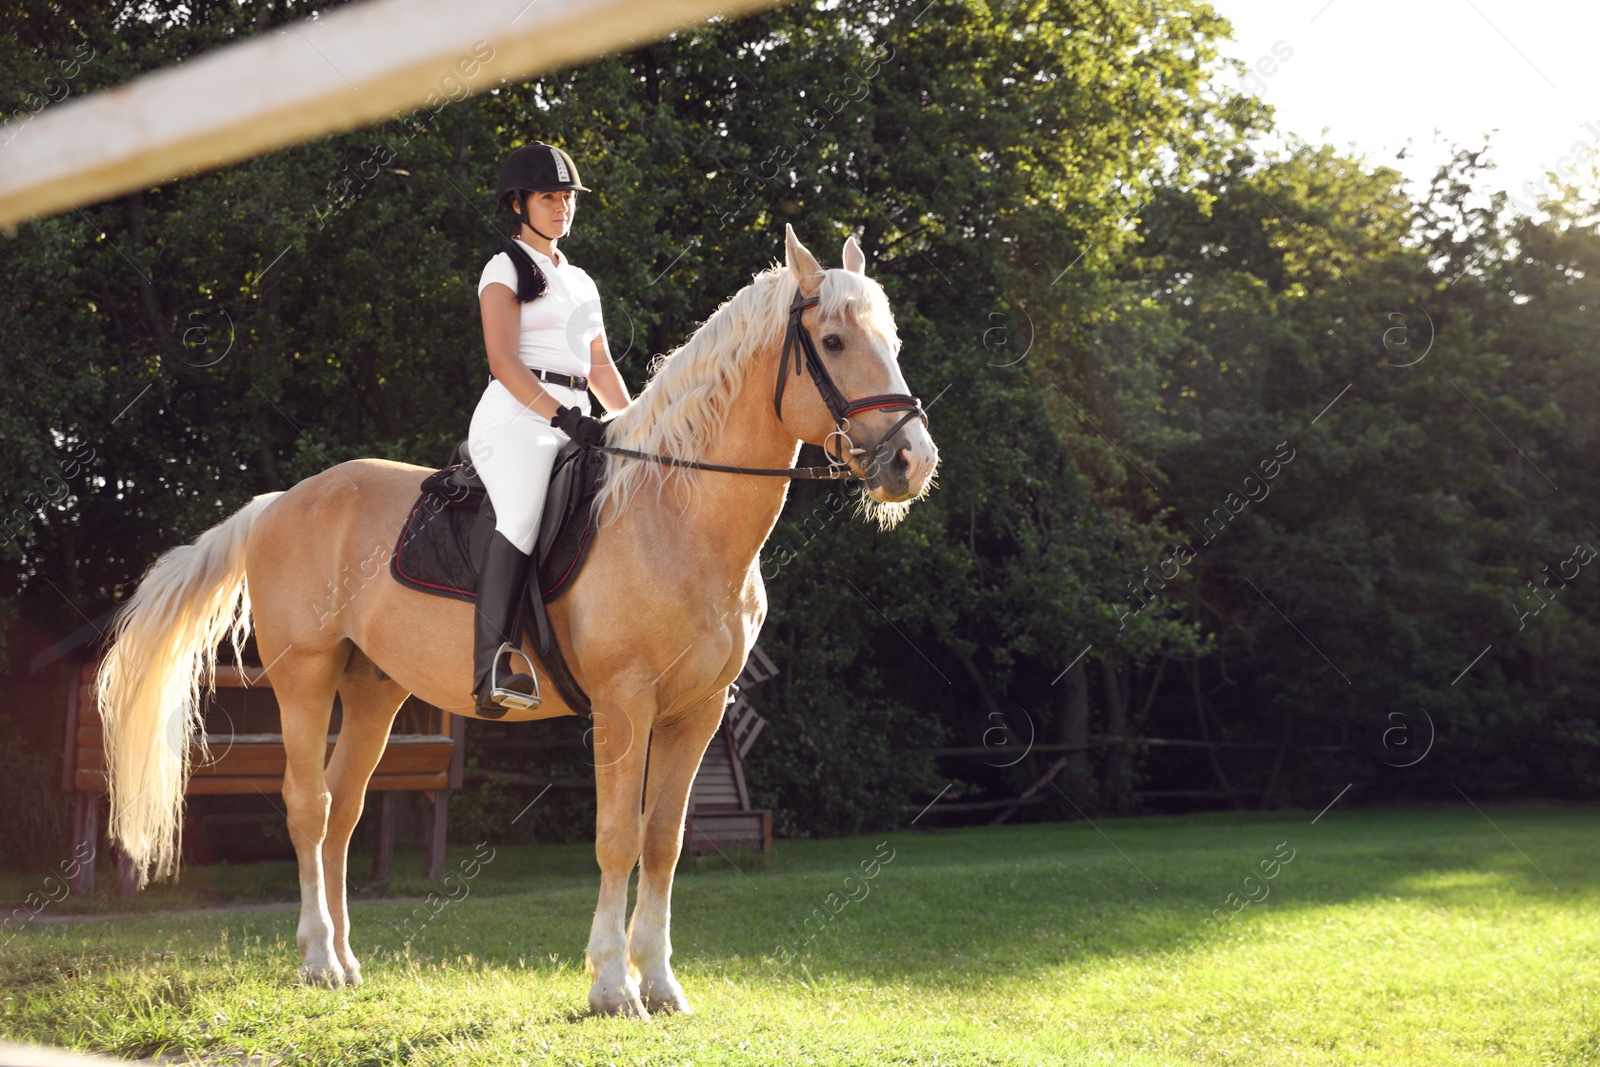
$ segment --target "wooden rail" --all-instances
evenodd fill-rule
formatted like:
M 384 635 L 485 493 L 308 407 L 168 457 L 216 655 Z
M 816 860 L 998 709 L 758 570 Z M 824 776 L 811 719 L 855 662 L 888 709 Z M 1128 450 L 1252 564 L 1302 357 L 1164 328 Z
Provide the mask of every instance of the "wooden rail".
M 673 32 L 690 31 L 710 16 L 732 16 L 770 5 L 770 0 L 370 0 L 307 17 L 279 19 L 270 31 L 214 50 L 1 128 L 7 161 L 0 173 L 0 229 L 43 215 L 59 214 L 172 179 L 221 167 L 277 149 L 383 120 L 415 109 L 429 116 L 455 100 L 547 71 L 579 64 L 611 51 L 635 48 Z
M 1086 744 L 1036 744 L 1028 748 L 1029 753 L 1048 754 L 1093 750 L 1122 742 L 1153 747 L 1180 747 L 1210 749 L 1277 749 L 1277 743 L 1261 742 L 1213 742 L 1191 739 L 1171 739 L 1110 736 L 1093 737 Z M 1006 750 L 1009 746 L 957 746 L 949 747 L 901 749 L 896 754 L 941 757 L 952 756 L 1011 756 Z M 1294 746 L 1302 751 L 1346 751 L 1350 746 L 1328 745 Z
M 392 734 L 369 783 L 368 793 L 377 793 L 373 878 L 380 880 L 389 876 L 395 840 L 395 794 L 403 790 L 421 792 L 430 808 L 424 835 L 424 867 L 427 878 L 443 878 L 448 791 L 461 785 L 464 769 L 464 719 L 428 708 L 435 727 L 431 732 Z M 98 659 L 86 655 L 79 660 L 76 682 L 69 692 L 62 786 L 74 795 L 74 841 L 99 849 L 103 805 L 108 785 L 103 729 L 93 688 Z M 281 793 L 287 758 L 281 732 L 206 733 L 203 744 L 190 745 L 191 773 L 185 789 L 185 796 L 249 795 L 255 793 L 270 797 Z M 270 680 L 260 666 L 218 666 L 215 678 L 217 689 L 271 689 Z M 90 893 L 94 884 L 93 864 L 82 864 L 73 888 Z M 124 858 L 118 857 L 118 890 L 133 892 L 132 872 Z M 329 735 L 327 753 L 330 758 L 338 737 Z M 276 721 L 275 701 L 271 718 Z
M 1220 742 L 1207 740 L 1130 737 L 1119 735 L 1097 735 L 1080 744 L 1053 743 L 1029 745 L 1024 755 L 1062 754 L 1019 796 L 994 800 L 925 805 L 906 805 L 906 813 L 940 812 L 949 813 L 999 811 L 991 825 L 1003 822 L 1019 808 L 1043 802 L 1048 796 L 1042 791 L 1067 767 L 1070 753 L 1091 751 L 1116 745 L 1201 749 L 1210 751 L 1280 749 L 1280 744 L 1265 742 Z M 897 754 L 907 756 L 956 757 L 1003 756 L 1011 763 L 1019 762 L 1024 756 L 1013 756 L 1007 749 L 1015 746 L 950 746 L 898 750 Z M 1149 799 L 1227 799 L 1261 794 L 1257 789 L 1224 788 L 1220 789 L 1200 789 L 1133 791 L 1133 797 Z M 1302 751 L 1348 751 L 1351 746 L 1337 745 L 1296 745 Z

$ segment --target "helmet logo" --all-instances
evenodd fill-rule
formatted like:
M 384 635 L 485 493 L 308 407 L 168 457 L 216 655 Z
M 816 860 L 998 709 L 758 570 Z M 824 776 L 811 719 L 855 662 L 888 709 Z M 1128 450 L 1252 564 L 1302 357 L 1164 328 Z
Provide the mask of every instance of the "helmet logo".
M 571 181 L 570 173 L 559 149 L 552 146 L 551 151 L 552 158 L 556 169 L 557 178 L 558 182 L 567 183 Z

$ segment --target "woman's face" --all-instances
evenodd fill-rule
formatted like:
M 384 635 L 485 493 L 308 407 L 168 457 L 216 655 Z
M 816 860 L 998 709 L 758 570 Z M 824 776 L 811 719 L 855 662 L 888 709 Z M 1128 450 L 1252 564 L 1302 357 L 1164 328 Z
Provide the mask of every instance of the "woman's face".
M 536 230 L 553 238 L 560 238 L 568 235 L 576 209 L 576 192 L 571 190 L 551 192 L 532 192 L 527 195 L 524 202 L 525 216 Z

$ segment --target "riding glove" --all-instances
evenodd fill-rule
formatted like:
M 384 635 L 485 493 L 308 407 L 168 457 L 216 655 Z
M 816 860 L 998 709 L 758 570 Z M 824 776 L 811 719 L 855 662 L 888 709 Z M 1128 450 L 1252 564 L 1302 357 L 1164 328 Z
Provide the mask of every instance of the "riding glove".
M 606 427 L 602 421 L 583 414 L 576 406 L 560 407 L 551 421 L 551 425 L 567 434 L 573 441 L 583 447 L 598 447 L 605 444 Z

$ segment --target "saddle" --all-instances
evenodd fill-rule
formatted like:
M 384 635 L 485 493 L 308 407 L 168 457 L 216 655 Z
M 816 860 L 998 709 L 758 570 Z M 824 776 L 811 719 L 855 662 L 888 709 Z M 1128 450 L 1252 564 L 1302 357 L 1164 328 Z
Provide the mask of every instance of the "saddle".
M 601 486 L 605 465 L 603 453 L 567 442 L 558 453 L 551 474 L 534 555 L 519 616 L 521 627 L 531 636 L 549 677 L 569 707 L 583 715 L 593 714 L 589 699 L 572 675 L 551 630 L 545 605 L 570 589 L 593 544 L 597 520 L 594 500 Z M 460 443 L 452 463 L 427 475 L 398 537 L 391 559 L 391 575 L 402 585 L 426 594 L 475 602 L 479 559 L 496 525 L 496 515 L 486 490 Z

